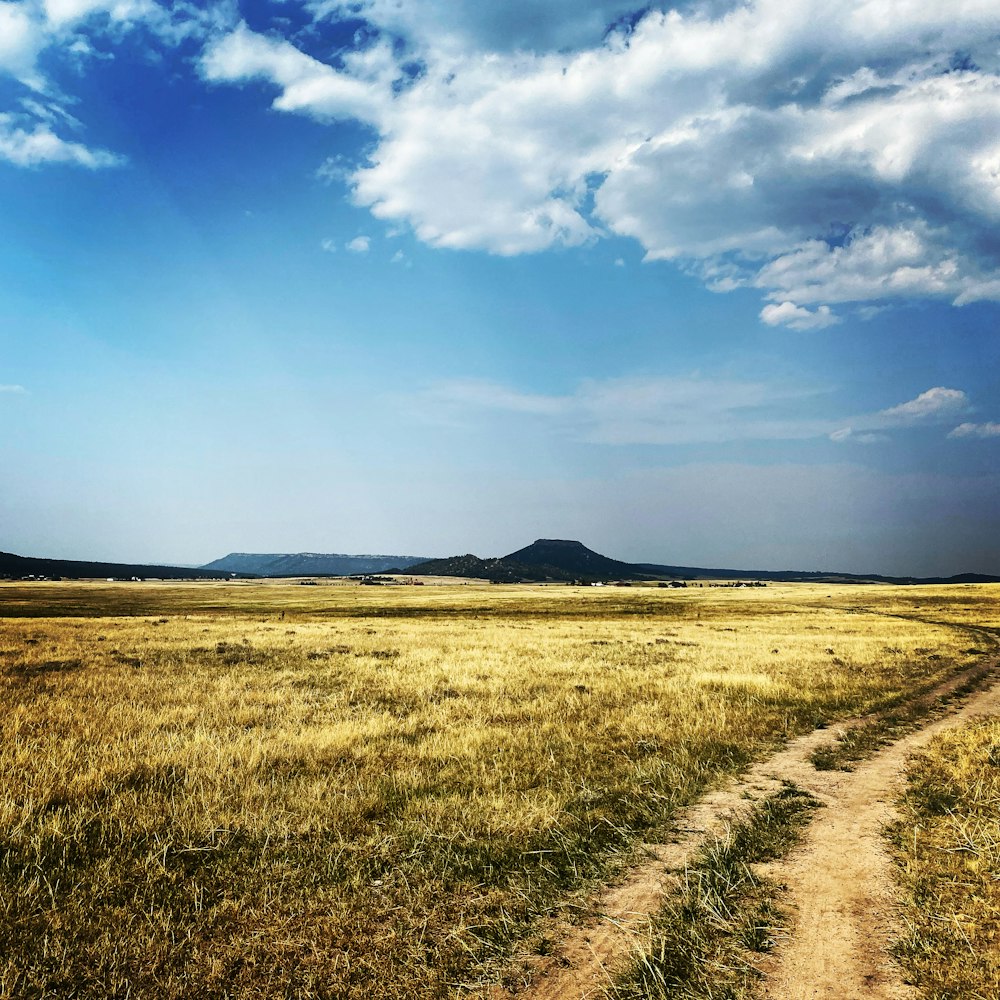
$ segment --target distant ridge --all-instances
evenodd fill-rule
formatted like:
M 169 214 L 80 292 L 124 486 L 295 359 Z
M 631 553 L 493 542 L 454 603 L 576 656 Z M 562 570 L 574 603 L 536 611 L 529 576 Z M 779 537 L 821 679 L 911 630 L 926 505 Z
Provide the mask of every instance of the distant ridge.
M 579 541 L 559 539 L 538 539 L 530 545 L 499 558 L 483 559 L 471 554 L 413 564 L 406 571 L 415 575 L 438 575 L 486 579 L 497 582 L 534 582 L 555 581 L 606 582 L 614 580 L 703 580 L 736 579 L 783 582 L 933 584 L 950 583 L 998 583 L 1000 577 L 981 574 L 961 574 L 950 577 L 923 578 L 816 571 L 772 571 L 690 567 L 645 563 L 627 563 L 604 556 L 588 548 Z
M 499 582 L 607 582 L 619 580 L 674 581 L 750 580 L 781 582 L 928 584 L 1000 583 L 1000 576 L 972 573 L 926 578 L 816 571 L 771 571 L 689 567 L 647 563 L 628 563 L 606 557 L 575 540 L 541 539 L 503 557 L 481 558 L 471 554 L 431 560 L 416 556 L 322 554 L 318 553 L 277 554 L 233 553 L 198 568 L 193 567 L 37 558 L 0 552 L 0 579 L 17 579 L 30 576 L 87 579 L 115 578 L 190 579 L 227 579 L 233 577 L 347 576 L 361 574 L 404 572 L 414 575 L 433 575 L 483 579 Z
M 518 564 L 506 558 L 490 558 L 484 559 L 470 554 L 440 559 L 433 559 L 410 565 L 405 571 L 411 575 L 446 576 L 488 580 L 499 583 L 507 583 L 544 580 L 547 576 L 536 568 Z
M 267 577 L 320 576 L 347 576 L 357 574 L 381 573 L 393 568 L 403 570 L 413 564 L 426 561 L 426 556 L 376 555 L 351 555 L 335 553 L 232 553 L 206 564 L 202 568 L 206 570 L 252 574 Z
M 232 573 L 195 568 L 171 566 L 66 560 L 19 556 L 11 553 L 0 552 L 0 578 L 47 577 L 66 577 L 80 579 L 132 578 L 175 579 L 227 579 Z

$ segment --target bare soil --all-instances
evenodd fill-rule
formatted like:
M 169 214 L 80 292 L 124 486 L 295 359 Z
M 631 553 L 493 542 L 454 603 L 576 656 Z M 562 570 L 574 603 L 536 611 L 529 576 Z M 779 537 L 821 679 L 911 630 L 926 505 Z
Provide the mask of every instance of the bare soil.
M 814 750 L 831 742 L 837 730 L 817 730 L 797 739 L 726 786 L 710 793 L 679 815 L 673 827 L 673 843 L 642 845 L 645 860 L 627 872 L 622 881 L 589 902 L 587 919 L 578 925 L 563 922 L 548 934 L 560 943 L 549 956 L 522 956 L 520 981 L 514 988 L 494 987 L 484 995 L 490 1000 L 589 1000 L 603 996 L 616 970 L 649 942 L 650 920 L 702 845 L 724 834 L 729 824 L 750 812 L 756 802 L 791 782 L 814 795 L 827 807 L 817 811 L 800 847 L 785 860 L 766 866 L 770 875 L 788 888 L 784 904 L 794 913 L 789 927 L 779 931 L 777 947 L 760 962 L 765 1000 L 905 1000 L 918 994 L 904 983 L 887 950 L 895 934 L 893 888 L 881 830 L 893 817 L 893 803 L 903 784 L 907 757 L 937 733 L 977 716 L 1000 713 L 1000 663 L 990 663 L 984 686 L 957 709 L 890 745 L 852 772 L 817 771 L 809 759 Z M 924 698 L 928 702 L 984 672 L 982 666 L 954 677 Z

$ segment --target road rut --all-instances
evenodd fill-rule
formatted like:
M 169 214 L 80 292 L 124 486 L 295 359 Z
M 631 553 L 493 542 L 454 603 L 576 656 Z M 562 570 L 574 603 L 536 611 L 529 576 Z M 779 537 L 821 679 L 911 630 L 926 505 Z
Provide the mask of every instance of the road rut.
M 709 793 L 675 818 L 673 844 L 642 845 L 646 860 L 628 872 L 623 881 L 593 901 L 591 919 L 579 926 L 565 924 L 554 932 L 561 942 L 549 957 L 525 956 L 522 983 L 516 988 L 493 987 L 484 996 L 490 1000 L 592 1000 L 604 996 L 615 971 L 648 943 L 651 919 L 700 849 L 714 838 L 723 836 L 733 822 L 749 814 L 757 802 L 791 782 L 817 797 L 827 808 L 818 810 L 799 848 L 782 862 L 767 866 L 774 879 L 788 886 L 785 904 L 794 914 L 790 926 L 779 934 L 778 946 L 761 962 L 766 1000 L 907 1000 L 916 994 L 902 982 L 887 950 L 895 930 L 890 864 L 880 831 L 894 817 L 892 804 L 904 781 L 906 758 L 940 732 L 977 716 L 1000 713 L 1000 663 L 992 661 L 957 676 L 924 697 L 928 701 L 960 686 L 973 675 L 980 675 L 981 687 L 956 710 L 893 743 L 852 772 L 817 771 L 809 759 L 813 751 L 830 743 L 836 731 L 816 730 L 797 739 L 720 790 Z

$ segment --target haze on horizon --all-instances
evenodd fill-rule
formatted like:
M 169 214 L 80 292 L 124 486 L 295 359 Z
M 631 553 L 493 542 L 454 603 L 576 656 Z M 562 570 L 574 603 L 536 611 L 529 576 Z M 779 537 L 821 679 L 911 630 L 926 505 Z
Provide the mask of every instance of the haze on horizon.
M 615 559 L 675 564 L 934 576 L 1000 570 L 1000 7 L 992 0 L 937 6 L 905 0 L 684 0 L 643 6 L 612 0 L 475 3 L 450 0 L 285 0 L 164 4 L 149 0 L 0 0 L 0 550 L 45 557 L 201 564 L 232 551 L 504 555 L 539 537 L 575 538 Z

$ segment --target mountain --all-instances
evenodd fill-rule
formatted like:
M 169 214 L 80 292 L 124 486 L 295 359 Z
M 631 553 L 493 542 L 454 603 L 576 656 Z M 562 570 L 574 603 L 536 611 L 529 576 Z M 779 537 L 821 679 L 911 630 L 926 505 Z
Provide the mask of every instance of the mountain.
M 172 566 L 127 564 L 53 559 L 20 556 L 10 553 L 0 552 L 0 578 L 45 577 L 66 577 L 78 579 L 137 578 L 170 579 L 228 579 L 232 573 L 194 568 Z
M 348 576 L 358 574 L 382 573 L 390 569 L 404 570 L 412 565 L 427 560 L 425 556 L 373 555 L 357 555 L 313 553 L 282 554 L 278 553 L 231 553 L 204 565 L 203 569 L 216 571 L 241 573 L 269 577 L 314 576 Z
M 545 572 L 553 579 L 625 579 L 647 574 L 638 573 L 635 565 L 608 558 L 588 548 L 579 541 L 556 539 L 538 539 L 530 545 L 504 556 L 503 561 L 529 566 Z
M 977 574 L 965 574 L 948 577 L 919 578 L 817 571 L 769 571 L 690 567 L 643 563 L 627 563 L 604 556 L 588 548 L 579 541 L 556 539 L 538 539 L 530 545 L 499 558 L 482 559 L 471 554 L 410 565 L 407 572 L 416 575 L 440 575 L 488 579 L 496 582 L 539 581 L 591 582 L 630 579 L 635 580 L 753 580 L 779 582 L 931 584 L 1000 582 L 1000 577 Z
M 578 541 L 555 539 L 539 539 L 530 545 L 502 557 L 485 559 L 469 554 L 443 559 L 432 560 L 412 565 L 406 571 L 414 575 L 443 575 L 486 579 L 496 582 L 533 582 L 554 581 L 571 582 L 575 580 L 590 582 L 625 579 L 648 578 L 651 574 L 641 571 L 634 565 L 611 559 L 591 550 Z
M 792 570 L 776 571 L 672 566 L 642 563 L 633 565 L 636 570 L 657 576 L 693 580 L 736 579 L 778 582 L 855 583 L 881 583 L 905 585 L 923 584 L 1000 583 L 1000 577 L 981 574 L 960 574 L 947 577 L 903 577 L 874 574 L 856 574 L 832 571 L 796 571 Z
M 406 572 L 413 575 L 462 577 L 476 579 L 486 579 L 492 582 L 501 583 L 545 580 L 546 576 L 536 568 L 512 562 L 505 558 L 490 558 L 484 559 L 471 554 L 446 558 L 429 560 L 408 566 Z
M 198 568 L 191 567 L 66 560 L 29 557 L 0 552 L 0 578 L 15 579 L 30 576 L 87 579 L 121 578 L 186 579 L 224 579 L 234 576 L 338 576 L 393 572 L 485 579 L 500 583 L 515 582 L 573 581 L 590 582 L 621 580 L 698 580 L 735 579 L 786 582 L 928 584 L 1000 583 L 1000 576 L 970 573 L 944 577 L 923 578 L 830 572 L 715 569 L 643 563 L 627 563 L 604 556 L 576 541 L 557 539 L 541 539 L 504 557 L 483 559 L 471 554 L 442 559 L 427 559 L 415 556 L 322 554 L 316 553 L 280 554 L 233 553 Z

